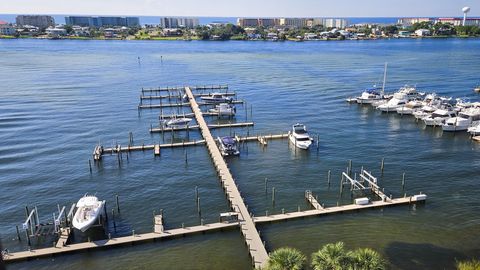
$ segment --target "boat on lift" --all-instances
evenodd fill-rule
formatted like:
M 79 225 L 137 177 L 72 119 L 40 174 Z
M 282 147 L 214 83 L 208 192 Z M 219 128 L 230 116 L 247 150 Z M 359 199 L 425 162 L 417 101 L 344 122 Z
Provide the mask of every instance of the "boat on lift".
M 241 153 L 238 149 L 237 142 L 235 138 L 228 136 L 224 136 L 226 137 L 218 137 L 217 139 L 219 147 L 220 153 L 221 151 L 222 156 L 233 156 L 238 155 Z
M 234 100 L 233 99 L 221 93 L 211 93 L 210 95 L 206 96 L 201 96 L 200 98 L 207 103 L 217 104 L 222 103 L 230 103 Z
M 305 125 L 298 123 L 292 126 L 292 130 L 289 135 L 289 138 L 292 143 L 297 147 L 305 150 L 309 148 L 312 143 L 312 139 L 308 133 Z
M 218 116 L 234 116 L 236 113 L 236 109 L 234 105 L 231 105 L 227 103 L 220 103 L 220 104 L 215 106 L 215 108 L 209 110 L 210 113 L 218 114 Z
M 83 232 L 89 229 L 97 220 L 100 214 L 105 203 L 105 201 L 100 201 L 96 196 L 90 195 L 86 195 L 78 201 L 76 205 L 77 209 L 74 215 L 72 222 L 73 227 Z
M 176 128 L 180 128 L 187 127 L 192 120 L 192 118 L 183 117 L 181 118 L 173 118 L 168 120 L 164 120 L 164 122 L 163 123 L 165 128 L 172 128 L 172 129 Z

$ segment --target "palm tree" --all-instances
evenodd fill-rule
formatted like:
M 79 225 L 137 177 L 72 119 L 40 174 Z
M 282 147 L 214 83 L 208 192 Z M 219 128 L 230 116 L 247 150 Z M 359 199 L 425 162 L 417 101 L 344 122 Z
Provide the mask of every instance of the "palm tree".
M 456 265 L 457 270 L 480 270 L 480 261 L 475 259 L 474 259 L 470 261 L 457 262 Z
M 344 248 L 344 242 L 336 242 L 338 243 L 324 245 L 321 249 L 316 252 L 312 254 L 312 266 L 314 270 L 341 270 L 346 269 L 350 266 L 349 258 Z
M 378 252 L 368 248 L 361 248 L 348 253 L 351 263 L 351 268 L 355 270 L 383 270 L 386 268 L 385 261 Z
M 306 256 L 302 254 L 299 250 L 293 248 L 286 247 L 275 250 L 271 255 L 268 262 L 267 270 L 302 270 L 306 261 Z

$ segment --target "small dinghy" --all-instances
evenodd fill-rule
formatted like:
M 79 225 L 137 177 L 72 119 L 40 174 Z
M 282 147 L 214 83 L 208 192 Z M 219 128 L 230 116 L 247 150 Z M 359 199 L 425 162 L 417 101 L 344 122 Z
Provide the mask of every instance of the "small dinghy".
M 77 209 L 73 218 L 72 223 L 73 227 L 83 232 L 87 230 L 95 223 L 99 216 L 106 201 L 99 201 L 96 196 L 90 196 L 86 195 L 78 201 L 76 205 Z

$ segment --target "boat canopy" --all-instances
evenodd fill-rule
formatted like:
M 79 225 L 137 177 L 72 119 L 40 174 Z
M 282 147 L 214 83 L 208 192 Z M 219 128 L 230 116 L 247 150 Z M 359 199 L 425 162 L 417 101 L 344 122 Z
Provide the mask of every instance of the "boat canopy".
M 235 142 L 234 138 L 227 136 L 222 138 L 221 139 L 222 143 L 225 145 L 234 145 L 235 143 Z

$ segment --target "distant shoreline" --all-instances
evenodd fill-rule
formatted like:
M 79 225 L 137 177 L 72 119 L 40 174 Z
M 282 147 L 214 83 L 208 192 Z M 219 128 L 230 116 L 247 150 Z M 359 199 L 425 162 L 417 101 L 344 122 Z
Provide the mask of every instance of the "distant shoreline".
M 79 37 L 65 37 L 59 38 L 37 37 L 22 36 L 18 37 L 12 36 L 0 36 L 0 40 L 5 40 L 31 39 L 40 40 L 86 40 L 93 41 L 91 40 L 108 41 L 153 41 L 183 41 L 187 42 L 192 41 L 196 41 L 213 42 L 218 41 L 222 42 L 227 41 L 235 41 L 256 42 L 260 41 L 269 42 L 317 42 L 340 41 L 364 41 L 387 40 L 418 39 L 479 39 L 480 36 L 469 36 L 457 35 L 455 36 L 435 36 L 413 37 L 403 37 L 395 38 L 397 37 L 373 38 L 347 39 L 333 38 L 325 39 L 305 40 L 291 39 L 279 40 L 257 39 L 240 39 L 218 40 L 204 40 L 197 38 L 186 39 L 182 38 L 172 37 L 166 37 L 146 38 L 142 39 L 132 38 L 101 38 Z

